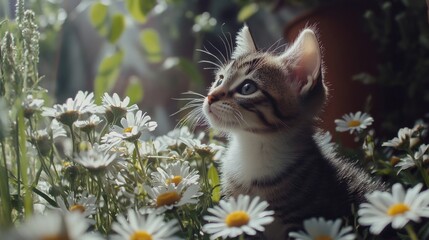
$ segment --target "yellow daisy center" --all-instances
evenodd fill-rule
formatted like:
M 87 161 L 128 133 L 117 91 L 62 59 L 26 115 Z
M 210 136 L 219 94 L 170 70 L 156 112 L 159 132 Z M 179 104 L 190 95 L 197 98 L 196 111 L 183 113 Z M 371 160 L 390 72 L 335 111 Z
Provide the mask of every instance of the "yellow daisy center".
M 361 122 L 358 120 L 352 120 L 347 123 L 348 127 L 356 127 L 360 126 Z
M 409 206 L 403 203 L 396 203 L 398 204 L 394 204 L 388 208 L 390 209 L 387 210 L 387 214 L 391 216 L 396 216 L 394 215 L 402 214 L 409 211 L 410 210 Z
M 177 202 L 181 199 L 181 196 L 176 192 L 168 192 L 161 194 L 157 197 L 156 202 L 157 207 L 159 207 L 167 205 L 171 205 Z
M 244 225 L 248 223 L 250 219 L 249 215 L 244 211 L 236 211 L 229 213 L 225 220 L 225 224 L 226 223 L 228 227 L 239 227 Z
M 332 237 L 325 235 L 322 235 L 315 237 L 315 240 L 333 240 Z
M 84 213 L 85 211 L 85 207 L 83 205 L 77 204 L 72 206 L 68 209 L 72 212 L 77 212 Z
M 152 235 L 145 231 L 136 231 L 130 236 L 130 240 L 152 240 Z
M 124 129 L 123 132 L 126 133 L 131 133 L 132 131 L 132 127 L 128 127 Z
M 182 180 L 183 179 L 182 176 L 174 176 L 174 177 L 167 179 L 166 182 L 168 184 L 173 183 L 177 186 Z

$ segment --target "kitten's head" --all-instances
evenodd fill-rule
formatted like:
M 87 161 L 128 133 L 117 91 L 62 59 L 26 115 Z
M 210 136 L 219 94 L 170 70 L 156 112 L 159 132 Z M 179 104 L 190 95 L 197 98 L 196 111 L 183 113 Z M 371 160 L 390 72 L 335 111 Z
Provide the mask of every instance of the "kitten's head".
M 216 72 L 216 77 L 203 104 L 203 113 L 212 127 L 222 131 L 245 131 L 258 133 L 275 132 L 302 124 L 310 124 L 321 108 L 325 100 L 326 94 L 326 89 L 323 82 L 323 77 L 321 53 L 317 39 L 312 29 L 304 29 L 293 44 L 283 52 L 279 54 L 258 51 L 247 26 L 244 26 L 237 35 L 235 49 L 230 60 L 221 66 Z

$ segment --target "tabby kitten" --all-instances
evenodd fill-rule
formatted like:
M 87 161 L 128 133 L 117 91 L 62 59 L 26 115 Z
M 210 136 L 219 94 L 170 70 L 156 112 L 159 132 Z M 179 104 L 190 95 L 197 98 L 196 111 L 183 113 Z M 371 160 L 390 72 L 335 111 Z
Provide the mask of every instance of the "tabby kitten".
M 320 135 L 314 125 L 315 119 L 326 99 L 327 90 L 323 80 L 323 71 L 320 47 L 314 32 L 310 29 L 303 30 L 295 42 L 281 54 L 258 51 L 247 26 L 244 26 L 236 37 L 236 47 L 230 60 L 223 64 L 216 72 L 216 78 L 203 102 L 202 110 L 211 127 L 226 133 L 229 139 L 229 147 L 222 159 L 221 169 L 222 177 L 222 189 L 225 196 L 236 196 L 240 194 L 257 195 L 268 201 L 271 207 L 276 212 L 276 221 L 266 229 L 266 239 L 287 239 L 287 232 L 300 226 L 304 219 L 321 216 L 330 219 L 351 215 L 352 204 L 362 202 L 364 193 L 383 188 L 381 184 L 372 180 L 367 174 L 337 156 L 321 143 Z

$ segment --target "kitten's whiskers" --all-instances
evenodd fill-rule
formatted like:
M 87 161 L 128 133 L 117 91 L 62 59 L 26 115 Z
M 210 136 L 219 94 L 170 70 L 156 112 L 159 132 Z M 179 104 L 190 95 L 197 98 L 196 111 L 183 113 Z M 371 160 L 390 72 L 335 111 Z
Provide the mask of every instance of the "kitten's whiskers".
M 286 48 L 287 44 L 286 43 L 280 44 L 282 40 L 283 39 L 279 39 L 271 45 L 267 50 L 266 52 L 273 53 L 271 54 L 276 54 L 279 49 L 282 48 Z
M 208 42 L 222 57 L 222 59 L 223 57 L 225 64 L 228 60 L 222 52 L 222 51 L 219 50 L 215 45 L 210 42 Z
M 207 60 L 202 60 L 198 62 L 201 63 L 208 63 L 213 65 L 217 67 L 218 68 L 222 68 L 222 66 L 214 62 Z
M 215 55 L 209 52 L 205 46 L 203 51 L 203 49 L 197 49 L 196 51 L 207 54 L 208 55 L 216 59 L 219 63 L 219 64 L 223 66 L 224 62 L 223 62 Z
M 193 109 L 187 113 L 177 124 L 176 127 L 180 126 L 189 125 L 189 127 L 192 131 L 195 130 L 196 126 L 199 124 L 207 124 L 206 120 L 203 115 L 202 108 L 202 107 L 205 97 L 204 95 L 191 91 L 189 91 L 181 94 L 186 95 L 191 95 L 191 97 L 177 98 L 174 100 L 183 101 L 188 101 L 187 103 L 176 112 L 172 114 L 172 116 L 182 112 L 186 110 Z M 192 96 L 196 96 L 197 97 L 192 97 Z
M 225 40 L 220 36 L 219 37 L 222 41 L 225 47 L 227 59 L 229 60 L 232 54 L 233 50 L 233 43 L 231 38 L 231 34 L 229 33 L 228 33 L 230 37 L 228 41 L 228 38 L 226 36 L 224 30 L 223 32 L 223 28 L 224 24 L 222 24 L 221 29 L 222 34 Z M 226 45 L 225 43 L 226 41 Z

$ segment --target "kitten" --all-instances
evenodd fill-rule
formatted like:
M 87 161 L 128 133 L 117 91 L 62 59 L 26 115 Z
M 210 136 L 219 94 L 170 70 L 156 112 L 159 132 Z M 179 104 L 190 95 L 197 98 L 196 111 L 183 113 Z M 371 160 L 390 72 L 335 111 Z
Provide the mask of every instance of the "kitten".
M 324 83 L 321 51 L 315 33 L 310 29 L 304 29 L 292 45 L 280 54 L 258 51 L 247 26 L 244 26 L 237 35 L 235 48 L 230 59 L 216 71 L 216 78 L 202 104 L 202 110 L 211 127 L 226 133 L 229 139 L 229 147 L 222 159 L 221 167 L 222 181 L 222 190 L 225 196 L 236 196 L 240 194 L 257 195 L 268 201 L 276 216 L 276 221 L 267 228 L 265 234 L 267 239 L 286 239 L 289 231 L 301 227 L 302 221 L 311 217 L 323 217 L 330 219 L 351 215 L 352 204 L 357 204 L 364 200 L 364 193 L 384 188 L 382 184 L 373 180 L 364 172 L 336 155 L 323 144 L 319 134 L 314 125 L 315 119 L 326 99 L 327 89 Z

